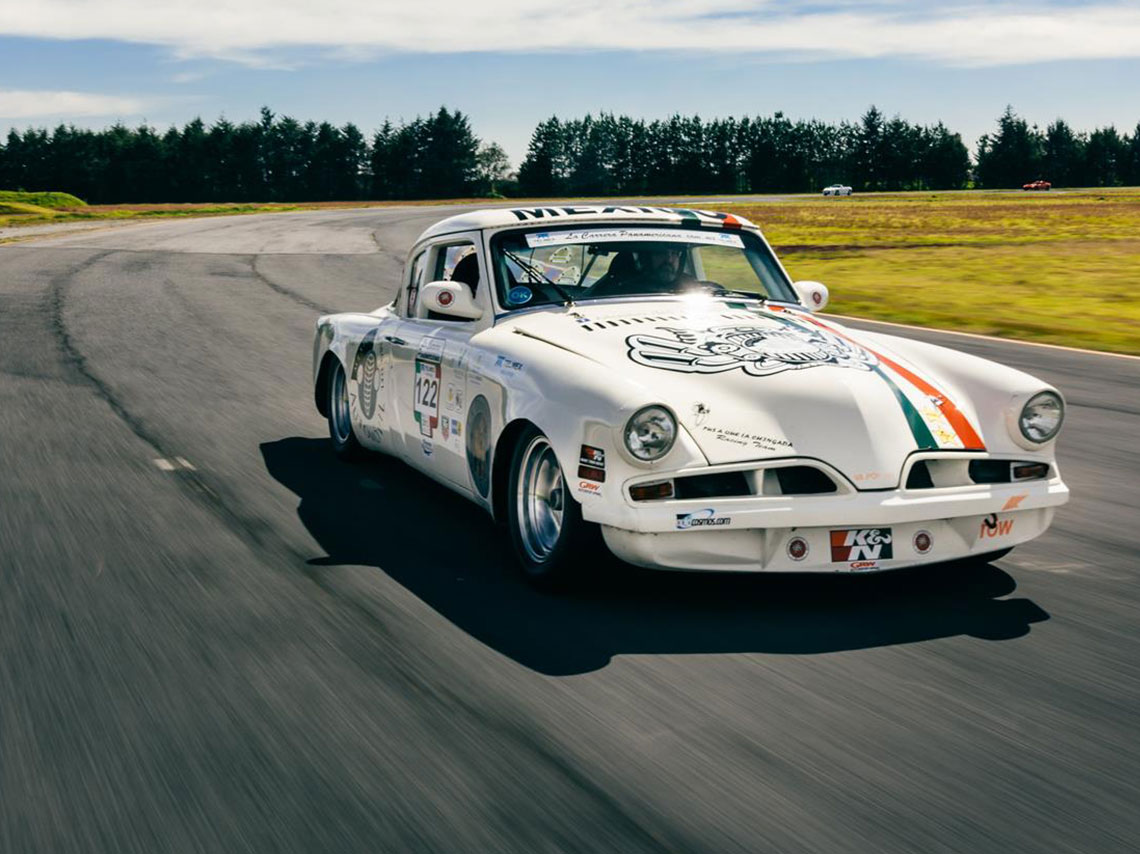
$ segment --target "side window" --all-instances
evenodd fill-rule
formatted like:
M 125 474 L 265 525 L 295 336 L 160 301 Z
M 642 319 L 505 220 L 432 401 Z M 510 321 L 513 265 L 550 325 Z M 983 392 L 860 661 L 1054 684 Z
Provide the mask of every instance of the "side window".
M 473 243 L 463 242 L 442 247 L 436 252 L 435 270 L 431 281 L 461 281 L 469 286 L 473 294 L 477 293 L 480 277 L 477 252 Z
M 411 270 L 406 288 L 406 296 L 404 300 L 404 315 L 408 317 L 414 317 L 419 291 L 422 284 L 427 260 L 427 250 L 420 252 L 411 264 Z

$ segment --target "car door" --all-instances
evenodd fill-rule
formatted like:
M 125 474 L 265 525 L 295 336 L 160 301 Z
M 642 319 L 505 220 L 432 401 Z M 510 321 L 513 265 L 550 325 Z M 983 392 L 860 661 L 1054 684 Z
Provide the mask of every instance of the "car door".
M 492 315 L 487 273 L 477 232 L 442 237 L 425 247 L 423 279 L 409 281 L 404 310 L 392 340 L 393 378 L 392 399 L 403 441 L 403 458 L 414 466 L 465 491 L 470 491 L 465 441 L 466 401 L 466 357 L 471 335 L 491 324 Z M 465 281 L 474 277 L 475 300 L 485 309 L 483 317 L 476 321 L 453 319 L 427 311 L 418 302 L 418 289 L 428 281 L 450 280 L 458 267 L 464 271 Z

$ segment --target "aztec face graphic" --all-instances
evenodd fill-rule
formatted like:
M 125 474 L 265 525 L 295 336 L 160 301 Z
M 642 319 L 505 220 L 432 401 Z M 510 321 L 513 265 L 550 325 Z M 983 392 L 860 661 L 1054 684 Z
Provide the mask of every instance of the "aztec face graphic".
M 824 330 L 785 325 L 774 327 L 739 325 L 728 325 L 700 329 L 658 328 L 664 335 L 636 334 L 626 339 L 631 359 L 641 365 L 678 372 L 712 374 L 739 369 L 752 376 L 766 376 L 789 370 L 795 370 L 825 365 L 869 371 L 878 363 L 874 355 Z
M 375 350 L 375 342 L 376 330 L 372 330 L 362 341 L 356 353 L 351 378 L 358 381 L 358 398 L 364 419 L 370 419 L 374 416 L 377 400 L 377 362 Z

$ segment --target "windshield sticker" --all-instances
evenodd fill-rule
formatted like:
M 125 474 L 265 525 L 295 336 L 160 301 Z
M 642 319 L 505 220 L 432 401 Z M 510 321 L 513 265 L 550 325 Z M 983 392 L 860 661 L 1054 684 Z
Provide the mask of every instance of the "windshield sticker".
M 635 334 L 626 339 L 629 358 L 636 363 L 649 367 L 687 373 L 713 374 L 739 369 L 752 376 L 767 376 L 789 370 L 797 370 L 826 365 L 869 371 L 878 363 L 872 354 L 822 329 L 733 325 L 700 329 L 658 328 L 663 335 Z
M 510 289 L 507 296 L 507 303 L 512 306 L 517 306 L 527 304 L 533 297 L 533 293 L 530 288 L 523 286 L 517 286 Z
M 528 246 L 534 248 L 559 245 L 638 241 L 717 245 L 740 249 L 744 248 L 743 240 L 738 234 L 672 229 L 640 228 L 607 228 L 545 232 L 532 232 L 525 235 Z

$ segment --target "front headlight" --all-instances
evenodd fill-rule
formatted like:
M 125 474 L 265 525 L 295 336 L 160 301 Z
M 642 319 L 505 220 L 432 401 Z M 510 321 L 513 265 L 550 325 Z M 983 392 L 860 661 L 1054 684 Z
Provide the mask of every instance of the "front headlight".
M 624 433 L 625 444 L 630 453 L 639 460 L 648 461 L 658 460 L 667 454 L 674 444 L 677 433 L 677 425 L 672 413 L 663 407 L 654 405 L 645 407 L 634 414 L 627 423 Z
M 1047 391 L 1033 396 L 1024 406 L 1018 419 L 1018 424 L 1022 435 L 1030 441 L 1039 444 L 1049 441 L 1057 435 L 1062 424 L 1064 416 L 1064 403 L 1056 393 Z

